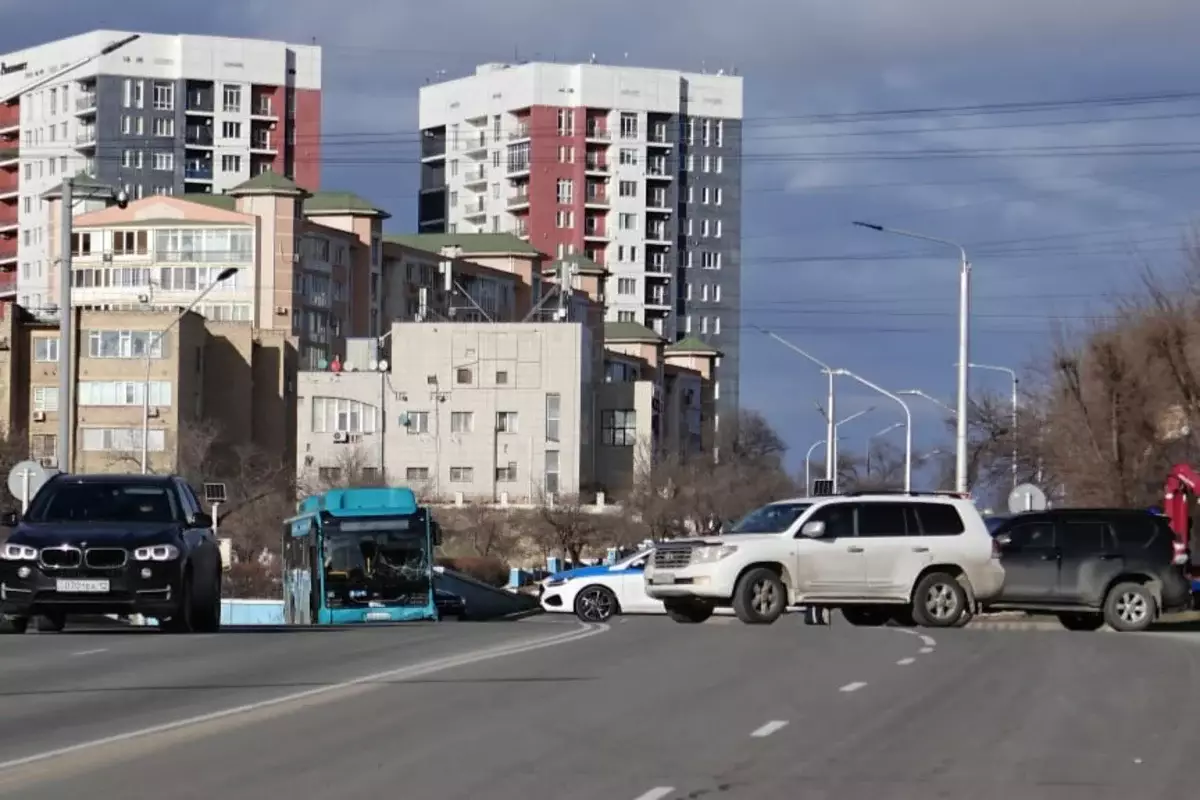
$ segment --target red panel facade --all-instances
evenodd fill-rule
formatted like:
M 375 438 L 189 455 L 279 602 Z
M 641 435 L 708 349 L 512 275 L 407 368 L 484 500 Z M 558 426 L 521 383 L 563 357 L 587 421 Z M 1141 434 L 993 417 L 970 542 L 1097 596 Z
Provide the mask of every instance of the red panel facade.
M 530 161 L 531 165 L 529 226 L 530 242 L 550 258 L 556 257 L 561 243 L 566 251 L 572 245 L 575 253 L 583 254 L 584 193 L 586 184 L 584 177 L 584 108 L 574 108 L 574 124 L 571 135 L 560 136 L 558 129 L 558 113 L 561 107 L 547 106 L 531 107 L 528 122 L 531 135 Z M 561 178 L 573 181 L 573 194 L 570 204 L 558 203 L 558 182 Z M 557 225 L 557 214 L 559 210 L 574 212 L 574 228 L 559 229 Z M 559 153 L 562 146 L 574 147 L 574 161 L 565 164 L 560 161 Z
M 19 102 L 12 102 L 14 103 L 0 104 L 0 129 L 2 129 L 18 125 L 20 120 L 20 109 Z
M 295 118 L 286 121 L 292 130 L 287 131 L 288 141 L 294 141 L 294 179 L 297 184 L 310 191 L 317 191 L 320 186 L 321 154 L 321 91 L 296 89 L 294 93 L 295 97 Z

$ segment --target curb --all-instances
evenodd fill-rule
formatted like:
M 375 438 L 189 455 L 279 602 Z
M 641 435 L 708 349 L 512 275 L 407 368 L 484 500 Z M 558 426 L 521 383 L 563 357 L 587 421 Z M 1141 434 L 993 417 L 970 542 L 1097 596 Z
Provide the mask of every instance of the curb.
M 505 620 L 517 620 L 538 615 L 545 613 L 544 609 L 540 607 L 534 608 L 503 615 L 498 619 Z

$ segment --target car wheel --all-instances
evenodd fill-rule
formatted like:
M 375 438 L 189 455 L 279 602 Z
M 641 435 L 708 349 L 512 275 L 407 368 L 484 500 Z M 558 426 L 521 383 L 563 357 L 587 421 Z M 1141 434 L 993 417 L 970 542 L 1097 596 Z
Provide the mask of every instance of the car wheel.
M 1096 631 L 1105 624 L 1104 615 L 1100 613 L 1074 613 L 1061 613 L 1057 615 L 1060 622 L 1068 631 Z
M 221 626 L 221 578 L 219 573 L 212 578 L 206 591 L 202 592 L 194 592 L 191 601 L 193 605 L 192 620 L 193 631 L 204 633 L 218 633 Z
M 712 604 L 694 600 L 664 601 L 665 611 L 669 618 L 678 623 L 685 624 L 692 624 L 703 623 L 713 615 L 715 608 Z
M 0 619 L 0 633 L 15 634 L 24 634 L 28 628 L 29 618 L 16 616 L 11 616 Z
M 873 627 L 883 626 L 890 620 L 891 614 L 887 609 L 870 606 L 848 606 L 840 609 L 844 619 L 852 626 Z
M 913 594 L 912 608 L 913 618 L 920 626 L 946 628 L 955 626 L 966 611 L 967 603 L 966 593 L 963 587 L 952 574 L 935 572 L 928 575 L 919 581 Z
M 160 620 L 160 627 L 164 632 L 173 633 L 189 633 L 194 630 L 192 616 L 194 608 L 193 597 L 193 579 L 190 571 L 185 574 L 181 585 L 176 609 L 172 616 L 164 620 Z
M 1147 630 L 1154 621 L 1156 610 L 1154 596 L 1144 585 L 1133 583 L 1121 583 L 1111 589 L 1105 601 L 1103 616 L 1104 621 L 1117 632 L 1135 632 Z
M 38 616 L 36 620 L 36 629 L 40 632 L 60 632 L 64 629 L 66 622 L 66 616 L 61 614 Z
M 605 622 L 620 612 L 617 596 L 607 587 L 596 585 L 584 587 L 576 596 L 573 609 L 580 620 L 587 622 Z
M 749 571 L 739 580 L 734 592 L 733 607 L 738 619 L 747 624 L 770 624 L 776 621 L 785 611 L 787 604 L 787 589 L 779 575 L 770 569 L 757 568 Z
M 960 615 L 958 619 L 951 627 L 962 628 L 970 624 L 974 616 L 974 612 L 968 609 L 964 609 L 963 613 Z

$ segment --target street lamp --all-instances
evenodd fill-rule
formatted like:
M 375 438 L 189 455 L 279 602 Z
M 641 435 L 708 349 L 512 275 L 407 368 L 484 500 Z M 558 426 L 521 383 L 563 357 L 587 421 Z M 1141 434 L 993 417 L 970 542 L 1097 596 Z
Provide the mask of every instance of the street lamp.
M 227 267 L 200 293 L 164 328 L 153 335 L 145 344 L 144 357 L 144 371 L 142 412 L 141 473 L 148 474 L 149 397 L 153 349 L 161 343 L 165 335 L 169 332 L 211 292 L 221 283 L 231 277 L 238 271 L 238 267 Z
M 870 474 L 871 450 L 871 443 L 874 439 L 885 435 L 896 429 L 904 426 L 904 423 L 894 423 L 867 437 L 866 443 L 866 467 L 868 478 Z
M 826 422 L 826 440 L 831 443 L 826 449 L 826 480 L 832 480 L 832 491 L 836 494 L 838 486 L 837 469 L 837 445 L 835 429 L 836 402 L 835 391 L 835 370 L 828 365 L 792 343 L 772 332 L 759 328 L 757 329 L 805 358 L 819 367 L 828 377 L 827 407 Z
M 1016 435 L 1018 422 L 1018 378 L 1015 370 L 1001 366 L 972 363 L 967 363 L 968 368 L 1001 372 L 1011 376 L 1011 400 L 1013 445 L 1011 470 L 1013 487 L 1017 487 L 1018 479 L 1018 468 L 1017 464 L 1018 450 Z
M 805 467 L 805 496 L 811 496 L 812 479 L 811 478 L 811 462 L 813 452 L 819 447 L 827 443 L 826 439 L 822 438 L 811 445 L 806 454 Z
M 898 403 L 904 411 L 905 416 L 906 434 L 904 491 L 911 492 L 912 464 L 912 421 L 910 408 L 907 403 L 898 396 L 856 374 L 844 369 L 839 369 L 832 371 L 837 375 L 849 377 L 865 386 Z
M 957 418 L 957 413 L 955 409 L 950 406 L 946 403 L 920 389 L 897 390 L 897 394 L 902 395 L 917 396 L 929 401 L 937 405 L 945 410 L 953 416 Z
M 969 327 L 970 313 L 970 280 L 971 266 L 965 248 L 959 243 L 945 239 L 860 221 L 855 221 L 854 225 L 879 232 L 940 244 L 954 248 L 960 252 L 959 325 L 957 392 L 956 437 L 956 492 L 967 493 L 968 400 Z

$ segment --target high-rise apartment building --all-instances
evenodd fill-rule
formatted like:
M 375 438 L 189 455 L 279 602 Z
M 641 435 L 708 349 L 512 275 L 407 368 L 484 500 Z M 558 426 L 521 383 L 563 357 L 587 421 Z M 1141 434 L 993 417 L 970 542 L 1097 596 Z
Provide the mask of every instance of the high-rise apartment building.
M 722 352 L 715 380 L 720 415 L 737 411 L 740 339 L 742 79 L 736 76 L 588 64 L 484 64 L 471 76 L 423 87 L 420 92 L 421 176 L 418 223 L 421 233 L 513 233 L 553 259 L 579 254 L 608 270 L 605 298 L 609 320 L 642 323 L 670 341 L 696 336 Z
M 126 32 L 99 30 L 0 56 L 0 295 L 18 293 L 21 304 L 36 310 L 51 296 L 47 207 L 41 194 L 80 172 L 105 185 L 127 187 L 133 199 L 155 194 L 220 193 L 268 170 L 290 177 L 310 191 L 318 189 L 321 103 L 321 48 L 258 40 L 197 36 L 145 34 L 103 56 L 103 49 L 134 35 Z M 77 208 L 88 210 L 88 201 L 81 200 Z

